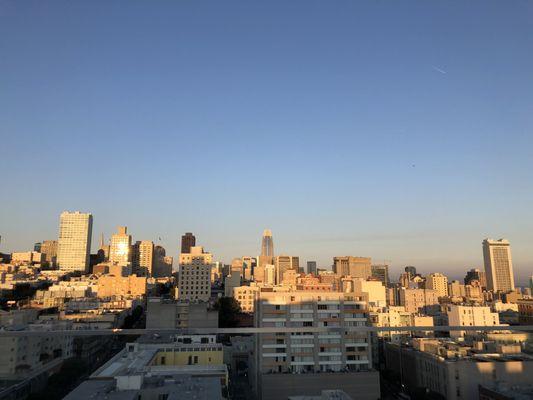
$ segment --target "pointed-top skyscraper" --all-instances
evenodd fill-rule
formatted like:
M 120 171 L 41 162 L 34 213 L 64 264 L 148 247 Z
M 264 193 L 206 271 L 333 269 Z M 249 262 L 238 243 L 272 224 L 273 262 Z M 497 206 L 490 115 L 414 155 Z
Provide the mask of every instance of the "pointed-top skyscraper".
M 272 265 L 274 261 L 274 251 L 272 233 L 270 229 L 265 229 L 263 233 L 262 241 L 261 254 L 259 260 L 258 266 L 263 267 L 268 264 Z
M 275 257 L 274 256 L 274 251 L 272 233 L 270 229 L 265 229 L 263 233 L 262 241 L 262 245 L 261 256 Z

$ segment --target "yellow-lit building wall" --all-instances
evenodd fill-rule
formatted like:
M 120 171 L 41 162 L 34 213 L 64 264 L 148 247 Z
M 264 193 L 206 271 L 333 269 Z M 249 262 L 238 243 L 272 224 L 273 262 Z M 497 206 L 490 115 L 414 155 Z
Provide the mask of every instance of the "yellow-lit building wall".
M 223 364 L 223 350 L 214 348 L 210 350 L 206 348 L 196 352 L 194 349 L 179 349 L 166 351 L 162 350 L 157 353 L 154 358 L 151 365 L 219 365 Z

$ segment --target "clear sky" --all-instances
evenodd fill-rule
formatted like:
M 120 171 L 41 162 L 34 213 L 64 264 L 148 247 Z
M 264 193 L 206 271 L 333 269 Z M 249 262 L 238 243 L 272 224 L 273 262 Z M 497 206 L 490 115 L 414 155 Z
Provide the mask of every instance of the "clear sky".
M 180 234 L 189 230 L 220 260 L 259 253 L 262 229 L 272 228 L 276 252 L 297 255 L 304 261 L 312 259 L 327 267 L 334 255 L 372 256 L 376 261 L 390 260 L 396 270 L 409 263 L 426 272 L 437 270 L 461 277 L 466 267 L 482 265 L 481 241 L 485 237 L 506 237 L 511 241 L 516 273 L 521 279 L 533 273 L 533 3 L 529 1 L 239 1 L 0 1 L 0 252 L 28 249 L 34 242 L 57 237 L 59 213 L 64 210 L 82 210 L 94 214 L 93 243 L 102 231 L 108 237 L 118 225 L 127 225 L 135 240 L 161 238 L 169 254 L 177 255 Z

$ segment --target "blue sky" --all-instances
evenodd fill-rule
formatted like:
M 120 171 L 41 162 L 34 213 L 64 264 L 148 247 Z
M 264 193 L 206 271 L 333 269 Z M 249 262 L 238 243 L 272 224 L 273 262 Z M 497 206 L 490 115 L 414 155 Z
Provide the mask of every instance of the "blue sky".
M 426 272 L 438 270 L 462 277 L 464 268 L 482 265 L 481 241 L 485 237 L 505 237 L 511 240 L 516 274 L 522 278 L 533 272 L 533 2 L 321 1 L 179 1 L 142 2 L 130 1 L 0 1 L 0 118 L 2 199 L 0 209 L 0 251 L 23 250 L 36 241 L 57 237 L 59 213 L 64 210 L 85 210 L 94 213 L 94 243 L 101 231 L 109 236 L 117 225 L 127 225 L 135 239 L 161 239 L 170 254 L 177 255 L 179 236 L 186 231 L 196 232 L 199 242 L 225 262 L 236 256 L 259 253 L 262 229 L 272 228 L 276 251 L 316 260 L 326 267 L 334 255 L 361 255 L 391 261 L 396 270 L 409 263 Z

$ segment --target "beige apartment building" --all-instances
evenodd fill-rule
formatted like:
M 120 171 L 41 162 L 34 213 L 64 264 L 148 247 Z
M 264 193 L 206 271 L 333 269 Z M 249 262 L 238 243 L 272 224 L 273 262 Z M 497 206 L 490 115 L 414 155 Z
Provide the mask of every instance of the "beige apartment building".
M 231 263 L 230 268 L 230 273 L 234 272 L 232 271 L 239 271 L 242 277 L 244 273 L 244 263 L 242 259 L 240 258 L 234 258 Z
M 113 264 L 126 264 L 132 262 L 132 254 L 131 250 L 132 244 L 132 236 L 127 234 L 127 227 L 123 226 L 117 227 L 117 233 L 112 235 L 111 240 L 109 258 L 109 262 Z
M 88 272 L 90 251 L 91 247 L 92 228 L 93 218 L 90 213 L 70 212 L 64 211 L 60 216 L 60 225 L 58 245 L 57 263 L 60 270 L 71 272 L 74 271 Z
M 11 254 L 11 264 L 17 265 L 26 264 L 42 264 L 44 261 L 44 256 L 42 253 L 34 251 L 29 251 L 27 252 L 15 252 Z
M 368 280 L 361 278 L 344 277 L 341 281 L 342 285 L 342 291 L 346 293 L 366 293 L 367 297 L 368 305 L 370 309 L 377 307 L 384 307 L 387 305 L 386 296 L 386 288 L 380 280 L 372 279 Z
M 455 298 L 462 298 L 466 297 L 466 289 L 465 285 L 456 280 L 454 280 L 448 284 L 448 294 L 452 299 Z
M 154 259 L 154 243 L 151 241 L 137 241 L 132 248 L 132 268 L 133 272 L 138 276 L 143 276 L 150 277 L 153 275 Z
M 474 280 L 469 284 L 465 285 L 465 295 L 468 300 L 473 301 L 482 301 L 483 299 L 483 292 L 481 284 L 479 281 Z
M 44 256 L 44 262 L 53 267 L 55 266 L 57 262 L 58 242 L 54 240 L 46 240 L 42 242 L 41 247 L 41 252 Z
M 393 343 L 386 343 L 384 352 L 388 371 L 401 377 L 402 383 L 409 389 L 420 389 L 427 388 L 428 392 L 439 393 L 443 398 L 451 400 L 489 399 L 480 395 L 479 386 L 491 384 L 498 382 L 514 385 L 530 384 L 533 371 L 533 357 L 521 352 L 509 354 L 502 350 L 504 346 L 498 346 L 500 351 L 483 354 L 478 350 L 474 353 L 472 348 L 457 342 L 453 342 L 437 339 L 413 339 L 411 346 L 400 345 Z M 490 397 L 490 399 L 508 399 L 512 397 L 503 396 L 501 397 Z
M 139 277 L 135 275 L 123 276 L 107 275 L 103 275 L 98 278 L 98 297 L 101 298 L 113 297 L 114 296 L 135 298 L 133 297 L 141 297 L 146 295 L 146 277 Z
M 500 326 L 499 318 L 499 314 L 491 312 L 490 307 L 480 306 L 447 305 L 447 309 L 448 321 L 450 326 Z M 450 337 L 461 337 L 468 333 L 468 331 L 450 331 Z M 476 332 L 470 332 L 473 334 Z
M 361 399 L 379 399 L 379 380 L 376 372 L 371 370 L 372 364 L 369 333 L 364 332 L 350 331 L 349 328 L 368 325 L 367 303 L 362 296 L 337 292 L 317 292 L 289 290 L 284 292 L 275 292 L 260 291 L 254 315 L 255 326 L 267 328 L 304 328 L 308 327 L 325 328 L 324 332 L 282 332 L 257 335 L 253 366 L 253 383 L 261 399 L 287 398 L 295 393 L 308 395 L 320 393 L 319 388 L 324 389 L 330 386 L 347 391 L 353 398 L 358 392 Z M 340 328 L 329 332 L 327 328 Z
M 258 339 L 257 364 L 262 373 L 276 372 L 287 373 L 351 370 L 355 371 L 368 369 L 371 364 L 368 337 L 368 333 L 352 332 L 345 332 L 261 334 Z M 255 326 L 260 327 L 282 328 L 289 327 L 299 328 L 306 327 L 346 327 L 367 326 L 368 314 L 366 301 L 360 296 L 335 292 L 314 292 L 290 290 L 291 291 L 260 291 L 255 310 Z
M 426 289 L 435 290 L 439 297 L 444 297 L 448 296 L 448 279 L 445 275 L 438 273 L 431 273 L 426 277 L 425 286 Z
M 387 307 L 375 312 L 370 312 L 370 318 L 372 326 L 383 327 L 392 327 L 421 326 L 425 327 L 434 325 L 433 317 L 419 315 L 407 312 L 403 306 L 389 306 Z M 383 331 L 378 333 L 378 337 L 385 337 L 389 338 L 393 341 L 399 341 L 397 339 L 402 332 L 398 331 Z M 403 336 L 409 333 L 404 331 Z
M 255 285 L 251 285 L 249 286 L 241 286 L 233 288 L 233 296 L 237 301 L 241 307 L 241 311 L 245 313 L 254 313 L 255 307 L 255 302 L 258 297 L 260 291 L 260 287 Z
M 178 296 L 178 300 L 199 301 L 209 301 L 211 294 L 211 271 L 213 267 L 213 258 L 211 253 L 206 253 L 201 246 L 192 246 L 189 253 L 181 253 L 179 261 L 179 273 Z
M 348 276 L 367 279 L 372 276 L 371 259 L 370 257 L 363 257 L 343 256 L 341 257 L 334 257 L 333 271 L 339 276 Z
M 499 291 L 508 292 L 515 290 L 513 269 L 510 245 L 509 241 L 505 239 L 494 240 L 492 239 L 485 239 L 483 242 L 483 251 L 485 268 L 487 283 L 487 289 L 495 292 Z
M 266 264 L 263 266 L 264 270 L 264 278 L 263 282 L 268 285 L 275 285 L 276 281 L 276 269 L 274 265 L 270 264 Z
M 413 289 L 399 288 L 399 305 L 403 306 L 408 313 L 423 313 L 425 314 L 430 313 L 438 308 L 439 303 L 438 299 L 439 295 L 436 290 L 428 289 Z

